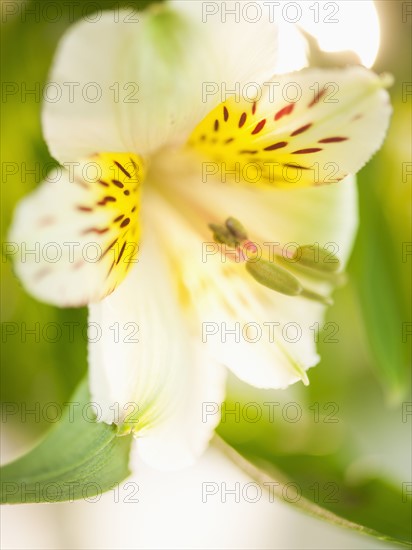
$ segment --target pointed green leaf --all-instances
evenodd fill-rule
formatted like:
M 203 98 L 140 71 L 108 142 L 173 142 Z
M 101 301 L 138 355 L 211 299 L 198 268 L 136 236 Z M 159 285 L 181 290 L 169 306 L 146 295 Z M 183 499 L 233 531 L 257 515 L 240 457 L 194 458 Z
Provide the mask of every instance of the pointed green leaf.
M 109 490 L 130 474 L 128 463 L 131 441 L 131 436 L 117 437 L 115 427 L 93 421 L 87 382 L 83 382 L 75 393 L 61 421 L 53 427 L 40 444 L 24 456 L 1 468 L 1 503 L 13 504 L 18 503 L 53 502 L 89 498 Z
M 228 456 L 263 488 L 269 488 L 275 496 L 294 505 L 312 515 L 333 524 L 343 527 L 403 546 L 412 547 L 412 502 L 410 492 L 378 478 L 371 479 L 366 477 L 362 479 L 349 481 L 345 477 L 345 470 L 338 456 L 278 455 L 254 443 L 253 450 L 249 445 L 235 444 L 231 448 L 222 441 L 216 443 Z

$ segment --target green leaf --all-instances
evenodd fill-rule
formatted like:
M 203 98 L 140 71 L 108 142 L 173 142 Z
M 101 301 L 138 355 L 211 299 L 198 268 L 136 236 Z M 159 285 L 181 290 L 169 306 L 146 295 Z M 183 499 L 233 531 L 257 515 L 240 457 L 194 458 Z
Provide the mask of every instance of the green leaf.
M 407 547 L 412 547 L 412 528 L 411 524 L 412 502 L 406 487 L 403 495 L 401 483 L 396 487 L 384 480 L 367 476 L 355 475 L 351 477 L 347 475 L 348 469 L 339 455 L 315 456 L 294 454 L 278 455 L 264 443 L 260 446 L 257 440 L 244 444 L 233 442 L 225 433 L 225 438 L 230 447 L 221 440 L 216 443 L 228 456 L 263 488 L 267 488 L 277 497 L 300 508 L 310 514 L 328 522 Z
M 405 63 L 400 64 L 393 50 L 386 61 L 394 72 L 395 84 L 391 91 L 391 99 L 394 110 L 389 130 L 381 150 L 358 175 L 360 222 L 358 237 L 349 269 L 355 288 L 371 353 L 371 363 L 379 380 L 388 404 L 397 405 L 407 398 L 410 386 L 410 373 L 411 353 L 410 338 L 411 316 L 410 304 L 412 299 L 410 279 L 411 262 L 410 249 L 410 231 L 411 221 L 410 202 L 411 196 L 406 169 L 410 142 L 409 109 L 403 97 Z M 396 29 L 401 41 L 406 37 L 400 24 Z M 384 57 L 388 55 L 387 49 L 383 47 Z M 382 17 L 386 21 L 385 8 Z
M 131 436 L 117 437 L 115 426 L 99 423 L 93 420 L 87 383 L 85 380 L 75 393 L 61 420 L 32 451 L 1 469 L 1 503 L 15 504 L 19 503 L 54 502 L 93 497 L 111 489 L 130 474 L 128 463 L 131 441 Z
M 352 279 L 355 286 L 373 359 L 373 363 L 389 402 L 400 403 L 405 397 L 408 391 L 408 380 L 411 355 L 410 341 L 403 333 L 411 316 L 407 308 L 407 298 L 403 295 L 400 271 L 406 267 L 406 263 L 402 263 L 402 243 L 393 238 L 384 208 L 383 201 L 370 181 L 363 181 L 359 186 L 360 214 L 361 224 L 350 270 L 354 276 Z M 379 175 L 374 176 L 379 166 L 367 167 L 369 180 L 378 179 Z
M 407 453 L 410 434 L 407 423 L 401 422 L 402 407 L 394 411 L 386 408 L 380 388 L 370 374 L 366 391 L 361 378 L 337 379 L 333 356 L 336 350 L 330 349 L 332 361 L 323 370 L 319 365 L 312 374 L 310 387 L 296 386 L 283 390 L 268 390 L 251 388 L 231 375 L 228 376 L 226 401 L 221 405 L 221 422 L 217 430 L 219 437 L 216 442 L 228 456 L 259 484 L 261 490 L 269 490 L 268 500 L 277 495 L 283 502 L 289 503 L 324 521 L 401 545 L 412 546 L 412 506 L 410 477 L 400 461 L 394 462 L 394 453 Z M 404 441 L 399 444 L 388 435 L 389 429 Z M 392 471 L 399 472 L 394 480 L 384 478 Z M 323 387 L 326 372 L 331 376 L 330 383 Z M 348 401 L 340 397 L 342 382 Z M 396 450 L 389 451 L 395 442 Z M 369 432 L 376 429 L 376 437 Z M 346 377 L 352 372 L 345 370 Z

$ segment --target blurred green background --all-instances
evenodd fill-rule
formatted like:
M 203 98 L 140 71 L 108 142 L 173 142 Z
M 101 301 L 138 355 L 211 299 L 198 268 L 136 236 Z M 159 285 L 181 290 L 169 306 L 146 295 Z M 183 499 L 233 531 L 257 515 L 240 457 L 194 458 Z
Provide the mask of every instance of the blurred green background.
M 328 310 L 327 321 L 339 324 L 338 342 L 326 343 L 324 333 L 319 335 L 321 363 L 310 371 L 310 387 L 293 387 L 286 392 L 260 391 L 249 388 L 230 378 L 228 403 L 298 402 L 303 414 L 301 422 L 292 423 L 278 415 L 275 422 L 242 422 L 236 423 L 228 417 L 218 431 L 224 438 L 245 454 L 277 457 L 277 465 L 293 476 L 294 459 L 314 471 L 317 466 L 310 457 L 323 457 L 326 471 L 326 457 L 336 457 L 345 464 L 345 479 L 355 479 L 360 475 L 386 474 L 396 482 L 402 484 L 410 446 L 411 417 L 403 418 L 410 397 L 411 321 L 411 277 L 412 255 L 405 255 L 411 240 L 411 176 L 411 127 L 410 118 L 412 96 L 406 96 L 407 83 L 411 81 L 410 25 L 402 19 L 403 2 L 391 0 L 376 2 L 382 24 L 381 50 L 373 70 L 393 73 L 396 82 L 390 91 L 394 113 L 388 137 L 382 149 L 358 175 L 360 203 L 360 228 L 348 270 L 348 284 L 335 292 L 335 305 Z M 2 347 L 1 402 L 25 403 L 28 410 L 52 402 L 64 403 L 86 372 L 86 342 L 82 332 L 87 322 L 86 310 L 62 310 L 37 302 L 24 291 L 13 273 L 11 261 L 2 257 Z M 27 168 L 50 166 L 52 161 L 42 137 L 40 118 L 41 104 L 30 94 L 23 103 L 19 93 L 2 99 L 1 133 L 2 189 L 2 241 L 7 241 L 7 232 L 16 202 L 39 183 L 39 177 L 29 174 L 23 182 L 20 172 L 9 176 L 5 170 L 6 163 L 26 163 Z M 52 24 L 29 17 L 24 23 L 19 16 L 2 24 L 2 83 L 25 83 L 28 90 L 45 83 L 55 49 L 60 37 L 73 19 L 64 0 L 53 3 L 61 4 L 64 17 Z M 50 425 L 41 414 L 39 423 L 32 414 L 23 424 L 17 414 L 7 421 L 7 432 L 34 442 Z M 39 322 L 41 329 L 49 323 L 73 323 L 75 340 L 71 342 L 68 324 L 56 343 L 27 334 L 26 341 L 22 342 L 21 331 L 23 322 L 29 330 Z M 85 10 L 74 9 L 75 18 L 95 9 L 95 3 L 85 3 Z M 336 416 L 338 423 L 324 421 L 328 412 Z M 142 7 L 151 2 L 127 2 L 128 6 Z M 100 3 L 105 9 L 120 3 L 111 1 Z M 18 334 L 7 334 L 17 326 Z M 53 339 L 53 328 L 48 335 Z

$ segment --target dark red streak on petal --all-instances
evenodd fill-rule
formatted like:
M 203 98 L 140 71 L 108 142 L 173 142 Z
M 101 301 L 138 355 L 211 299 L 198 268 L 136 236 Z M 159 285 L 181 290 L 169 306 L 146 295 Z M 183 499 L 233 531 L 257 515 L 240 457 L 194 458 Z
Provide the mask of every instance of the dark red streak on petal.
M 114 267 L 116 262 L 115 261 L 114 259 L 113 262 L 109 270 L 106 278 L 108 278 L 110 275 Z
M 280 142 L 276 143 L 264 148 L 265 151 L 271 151 L 282 148 L 288 145 L 288 142 Z
M 111 228 L 105 228 L 101 229 L 97 228 L 90 228 L 85 230 L 81 233 L 84 235 L 91 233 L 102 234 L 106 233 Z
M 127 218 L 125 219 L 124 219 L 120 226 L 122 228 L 126 227 L 128 224 L 129 226 L 130 220 L 131 219 Z
M 240 116 L 239 125 L 238 123 L 239 128 L 241 128 L 243 127 L 245 123 L 247 118 L 247 114 L 246 113 L 242 113 L 241 118 Z
M 102 186 L 109 187 L 109 184 L 106 182 L 100 179 L 99 178 L 98 183 L 102 185 Z
M 312 125 L 312 123 L 309 123 L 299 128 L 292 133 L 291 136 L 295 136 L 300 134 L 308 130 Z
M 326 138 L 318 141 L 318 143 L 333 143 L 342 142 L 347 140 L 350 138 L 344 137 L 332 137 L 330 138 Z
M 294 168 L 304 170 L 309 170 L 310 168 L 297 164 L 292 163 L 289 163 L 282 165 L 289 168 Z
M 118 238 L 116 238 L 106 249 L 103 253 L 99 259 L 99 261 L 103 259 L 110 250 L 115 245 L 118 240 Z
M 283 117 L 283 116 L 291 114 L 294 108 L 295 104 L 296 103 L 290 103 L 292 104 L 288 105 L 277 112 L 274 117 L 274 120 L 277 121 Z
M 131 177 L 130 173 L 117 161 L 114 161 L 114 164 L 122 171 L 124 175 L 130 179 Z
M 323 88 L 323 90 L 319 91 L 315 96 L 314 98 L 308 106 L 310 108 L 312 107 L 319 102 L 319 101 L 325 94 L 327 90 L 327 88 Z
M 263 119 L 258 123 L 252 132 L 252 135 L 255 135 L 259 133 L 264 127 L 266 123 L 266 119 Z
M 118 180 L 114 179 L 112 179 L 112 183 L 118 187 L 120 188 L 124 188 L 124 184 Z
M 253 101 L 252 110 L 252 111 L 253 116 L 256 112 L 257 104 L 256 100 L 254 103 Z
M 102 199 L 102 200 L 97 203 L 97 205 L 101 206 L 105 206 L 107 203 L 108 202 L 116 202 L 116 198 L 111 196 L 107 196 Z
M 302 149 L 297 151 L 295 151 L 291 154 L 306 154 L 313 153 L 317 152 L 322 151 L 322 148 L 310 148 L 306 149 Z
M 223 109 L 224 116 L 224 120 L 226 123 L 229 117 L 229 113 L 228 110 L 226 106 L 225 105 Z
M 116 265 L 119 264 L 120 261 L 124 252 L 126 245 L 126 240 L 123 244 L 119 254 L 119 256 L 117 260 Z
M 219 120 L 216 119 L 214 125 L 214 130 L 216 133 L 219 129 Z
M 84 206 L 76 206 L 77 210 L 84 212 L 92 212 L 93 210 L 93 208 Z

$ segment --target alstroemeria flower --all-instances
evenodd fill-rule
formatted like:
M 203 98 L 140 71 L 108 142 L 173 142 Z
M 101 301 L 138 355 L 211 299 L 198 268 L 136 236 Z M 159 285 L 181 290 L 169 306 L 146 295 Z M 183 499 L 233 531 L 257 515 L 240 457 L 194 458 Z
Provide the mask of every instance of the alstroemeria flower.
M 44 103 L 43 128 L 51 153 L 67 170 L 50 174 L 47 181 L 18 205 L 10 240 L 43 250 L 52 242 L 62 252 L 56 260 L 37 262 L 32 254 L 16 262 L 16 271 L 28 290 L 41 300 L 64 307 L 89 305 L 89 320 L 100 325 L 104 337 L 89 343 L 90 384 L 93 401 L 99 405 L 102 421 L 115 422 L 136 433 L 138 450 L 146 460 L 160 467 L 187 463 L 203 451 L 219 419 L 219 414 L 202 416 L 202 403 L 221 403 L 224 396 L 224 365 L 249 384 L 265 388 L 282 388 L 307 378 L 306 371 L 318 362 L 313 326 L 321 321 L 334 279 L 309 266 L 293 272 L 305 291 L 298 297 L 276 292 L 255 281 L 242 262 L 233 262 L 219 249 L 212 254 L 205 244 L 213 241 L 209 225 L 221 226 L 231 215 L 242 223 L 253 243 L 278 243 L 276 251 L 290 242 L 323 247 L 329 243 L 343 266 L 348 258 L 357 222 L 355 185 L 352 177 L 381 145 L 388 125 L 390 107 L 384 79 L 361 67 L 333 70 L 308 69 L 289 75 L 273 76 L 277 30 L 271 23 L 221 22 L 218 16 L 202 23 L 202 2 L 171 2 L 133 17 L 105 12 L 98 22 L 81 22 L 72 27 L 62 40 L 49 80 L 67 92 L 57 101 Z M 253 82 L 262 92 L 253 99 L 229 92 L 244 89 Z M 236 329 L 241 326 L 241 337 L 223 332 Z M 256 339 L 255 327 L 268 331 Z M 242 333 L 247 324 L 253 334 Z

